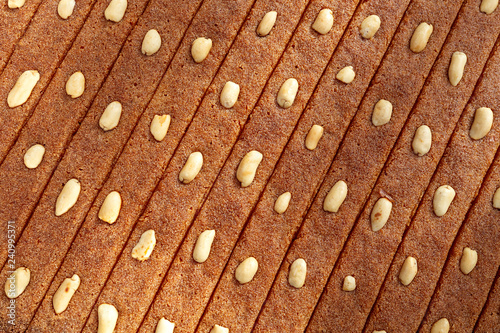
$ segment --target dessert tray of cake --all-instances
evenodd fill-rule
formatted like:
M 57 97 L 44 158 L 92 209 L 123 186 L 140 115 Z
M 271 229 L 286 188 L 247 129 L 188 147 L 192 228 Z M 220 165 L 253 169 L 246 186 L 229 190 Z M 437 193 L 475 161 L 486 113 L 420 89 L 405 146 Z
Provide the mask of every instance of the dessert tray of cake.
M 157 333 L 200 332 L 364 332 L 500 333 L 500 9 L 496 0 L 4 0 L 0 5 L 0 175 L 1 267 L 0 280 L 6 291 L 0 299 L 0 332 L 153 332 Z

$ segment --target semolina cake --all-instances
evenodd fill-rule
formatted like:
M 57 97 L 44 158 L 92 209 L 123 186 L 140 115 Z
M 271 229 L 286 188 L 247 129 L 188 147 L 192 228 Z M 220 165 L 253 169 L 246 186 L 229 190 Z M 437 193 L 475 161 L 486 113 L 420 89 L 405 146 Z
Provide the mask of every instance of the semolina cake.
M 1 281 L 6 286 L 1 299 L 0 332 L 368 332 L 500 332 L 498 317 L 498 222 L 500 218 L 500 184 L 498 179 L 500 26 L 498 0 L 348 0 L 136 0 L 53 0 L 45 1 L 5 0 L 0 9 L 0 113 L 0 218 L 4 224 Z

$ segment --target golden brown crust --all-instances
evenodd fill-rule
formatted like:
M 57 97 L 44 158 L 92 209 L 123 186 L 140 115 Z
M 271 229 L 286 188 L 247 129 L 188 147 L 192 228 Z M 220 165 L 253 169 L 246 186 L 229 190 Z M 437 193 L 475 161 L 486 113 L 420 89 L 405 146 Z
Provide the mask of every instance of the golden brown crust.
M 0 113 L 0 161 L 2 161 L 9 150 L 15 142 L 22 127 L 30 116 L 52 78 L 56 70 L 77 36 L 96 0 L 81 0 L 75 8 L 74 14 L 66 20 L 62 20 L 57 14 L 57 8 L 58 0 L 43 1 L 9 59 L 9 63 L 5 67 L 0 76 L 0 107 L 5 111 Z M 29 99 L 21 106 L 14 108 L 9 108 L 7 104 L 7 95 L 21 73 L 27 70 L 37 70 L 40 74 L 40 78 Z M 22 17 L 25 10 L 24 6 L 16 10 Z M 29 4 L 28 0 L 25 5 Z
M 500 269 L 499 269 L 495 283 L 491 291 L 488 296 L 488 300 L 474 328 L 474 332 L 481 333 L 486 333 L 493 332 L 500 327 Z
M 456 332 L 472 332 L 494 282 L 500 262 L 500 253 L 498 249 L 500 245 L 500 210 L 493 208 L 492 203 L 493 196 L 500 183 L 500 161 L 498 153 L 496 159 L 488 173 L 478 197 L 474 203 L 451 250 L 445 267 L 441 275 L 440 280 L 419 330 L 423 332 L 429 332 L 432 324 L 441 318 L 447 318 Z M 467 275 L 463 274 L 460 269 L 460 261 L 464 247 L 468 247 L 478 252 L 478 263 L 472 272 Z M 481 105 L 490 105 L 499 111 L 498 93 L 493 92 L 495 84 L 486 78 L 482 80 L 491 83 L 482 85 L 487 98 L 481 101 Z M 497 77 L 500 71 L 498 67 L 500 62 L 496 59 L 496 69 L 489 72 L 487 76 Z M 490 67 L 495 67 L 495 63 L 490 60 Z M 498 131 L 498 118 L 496 126 Z M 493 329 L 494 325 L 488 328 Z
M 341 326 L 348 331 L 362 331 L 366 319 L 376 299 L 386 273 L 402 237 L 420 198 L 430 179 L 452 133 L 459 116 L 472 92 L 498 35 L 498 20 L 492 21 L 480 14 L 474 1 L 470 1 L 463 8 L 446 42 L 415 108 L 394 149 L 372 193 L 373 193 L 358 221 L 333 272 L 326 290 L 307 329 L 313 331 Z M 369 329 L 383 329 L 401 331 L 416 331 L 427 306 L 418 305 L 410 314 L 406 312 L 426 296 L 413 293 L 404 299 L 406 307 L 397 307 L 404 302 L 399 299 L 392 309 L 393 313 L 370 325 Z M 371 230 L 368 217 L 381 189 L 389 193 L 394 200 L 391 216 L 386 226 L 381 230 L 375 233 Z M 450 85 L 446 74 L 451 54 L 459 48 L 468 54 L 470 66 L 460 84 L 456 88 Z M 419 126 L 427 123 L 434 128 L 432 150 L 426 155 L 420 158 L 411 151 L 411 144 L 415 129 Z M 359 282 L 358 287 L 353 294 L 342 292 L 339 287 L 342 279 L 349 274 L 355 276 Z M 400 256 L 395 264 L 397 271 L 391 270 L 389 274 L 390 282 L 397 285 L 400 291 L 403 287 L 396 278 L 403 261 L 412 254 L 405 252 L 405 256 Z M 423 254 L 418 248 L 417 259 L 424 262 L 419 271 L 425 270 L 425 257 L 433 254 Z M 424 207 L 421 211 L 428 214 L 430 193 L 424 197 Z M 485 43 L 478 49 L 476 42 L 479 35 Z M 433 215 L 425 215 L 425 220 L 439 219 Z M 410 292 L 415 285 L 415 281 L 406 289 Z M 464 41 L 463 35 L 476 36 Z M 379 303 L 372 309 L 380 311 Z M 336 308 L 335 315 L 330 314 L 332 308 Z M 452 217 L 451 209 L 446 218 Z M 478 183 L 471 182 L 475 187 Z M 434 183 L 433 190 L 438 186 Z M 453 231 L 451 224 L 449 232 Z M 458 194 L 460 190 L 456 184 Z M 422 243 L 420 249 L 425 248 Z M 344 319 L 350 317 L 349 321 Z
M 70 144 L 47 186 L 17 245 L 17 253 L 16 260 L 18 265 L 30 267 L 33 278 L 24 295 L 17 300 L 18 308 L 16 313 L 18 324 L 17 329 L 24 329 L 44 295 L 52 278 L 56 272 L 89 209 L 94 198 L 105 179 L 116 158 L 154 91 L 176 50 L 189 22 L 188 18 L 197 10 L 199 2 L 183 2 L 184 10 L 179 12 L 179 3 L 156 2 L 142 16 L 122 49 L 119 57 Z M 63 184 L 69 178 L 76 178 L 82 183 L 82 190 L 77 204 L 65 214 L 59 217 L 54 216 L 55 201 Z M 148 22 L 155 22 L 159 30 L 164 29 L 170 33 L 155 59 L 145 57 L 141 52 L 142 39 L 148 28 Z M 123 104 L 124 115 L 120 120 L 119 126 L 113 131 L 105 132 L 98 126 L 99 117 L 108 103 L 117 99 Z M 141 13 L 141 6 L 145 6 L 145 2 L 136 2 L 128 9 Z M 164 20 L 165 13 L 169 13 L 170 20 Z M 126 19 L 117 24 L 129 24 Z M 0 303 L 4 304 L 7 299 L 1 298 Z M 6 276 L 5 267 L 2 276 Z M 53 246 L 56 239 L 58 246 Z M 110 26 L 116 23 L 107 22 Z M 113 26 L 119 29 L 119 25 Z
M 0 49 L 0 73 L 2 72 L 14 50 L 20 38 L 22 37 L 32 18 L 36 13 L 39 6 L 42 0 L 35 0 L 31 1 L 27 1 L 21 9 L 13 9 L 9 8 L 6 1 L 3 2 L 0 8 L 0 25 L 2 28 L 2 32 L 0 35 L 0 45 L 3 45 Z

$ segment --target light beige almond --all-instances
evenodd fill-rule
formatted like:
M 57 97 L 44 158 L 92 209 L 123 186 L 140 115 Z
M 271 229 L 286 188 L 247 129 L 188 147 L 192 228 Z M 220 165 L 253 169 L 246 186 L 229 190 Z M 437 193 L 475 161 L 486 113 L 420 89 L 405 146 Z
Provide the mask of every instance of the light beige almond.
M 342 204 L 345 200 L 348 191 L 347 184 L 342 180 L 336 182 L 336 184 L 331 188 L 329 192 L 325 198 L 323 205 L 323 209 L 328 212 L 332 212 L 336 213 L 339 209 Z
M 291 198 L 291 193 L 289 192 L 285 192 L 279 196 L 275 202 L 274 209 L 278 214 L 283 214 L 288 208 Z
M 354 291 L 356 288 L 356 281 L 354 277 L 349 275 L 344 278 L 342 289 L 345 291 L 349 291 L 347 292 Z
M 30 169 L 34 169 L 37 168 L 43 159 L 43 158 L 45 151 L 45 147 L 39 144 L 34 144 L 36 145 L 31 146 L 26 152 L 24 156 L 24 163 L 26 167 Z
M 210 333 L 229 333 L 229 329 L 218 325 L 213 325 L 215 326 L 211 329 Z
M 433 207 L 435 215 L 439 217 L 444 216 L 448 210 L 456 194 L 454 189 L 448 185 L 442 185 L 435 191 L 433 199 Z
M 463 249 L 463 253 L 460 262 L 460 270 L 461 270 L 463 274 L 469 274 L 475 267 L 477 263 L 478 259 L 478 255 L 477 251 L 473 250 L 468 247 L 467 247 Z
M 116 308 L 112 305 L 108 304 L 101 304 L 98 308 L 98 333 L 113 333 L 117 322 L 118 316 L 118 312 Z
M 7 279 L 5 285 L 5 292 L 7 297 L 11 299 L 17 298 L 19 296 L 24 292 L 30 281 L 30 269 L 23 267 L 18 267 Z
M 197 176 L 201 169 L 203 165 L 203 156 L 201 152 L 194 152 L 191 153 L 182 169 L 179 174 L 179 180 L 185 184 L 190 183 Z
M 432 143 L 432 133 L 430 128 L 426 125 L 421 125 L 416 131 L 412 143 L 412 148 L 414 153 L 419 156 L 423 156 L 427 154 L 430 150 Z
M 104 131 L 108 131 L 113 129 L 117 127 L 119 123 L 121 117 L 122 111 L 122 105 L 119 101 L 115 101 L 108 104 L 108 105 L 101 116 L 99 121 L 99 125 Z
M 20 8 L 25 5 L 25 0 L 8 0 L 8 7 L 12 9 Z
M 381 126 L 387 124 L 390 120 L 392 116 L 393 108 L 393 107 L 392 103 L 384 99 L 380 99 L 375 105 L 373 110 L 372 117 L 372 122 L 374 126 Z
M 57 216 L 61 216 L 74 206 L 78 199 L 81 190 L 81 186 L 80 182 L 76 179 L 68 180 L 59 194 L 57 200 L 56 199 L 55 214 Z
M 191 54 L 193 58 L 196 63 L 200 63 L 204 60 L 205 60 L 209 53 L 212 47 L 212 40 L 208 38 L 200 37 L 193 41 L 191 49 Z
M 360 26 L 360 33 L 362 37 L 366 39 L 370 39 L 376 34 L 379 29 L 381 25 L 381 21 L 378 15 L 371 15 L 364 19 Z
M 322 126 L 318 125 L 313 125 L 309 131 L 306 137 L 305 142 L 306 148 L 309 150 L 315 150 L 324 132 L 324 128 Z
M 117 219 L 119 215 L 121 209 L 122 201 L 120 193 L 116 191 L 113 191 L 108 194 L 103 202 L 98 214 L 99 219 L 112 225 Z
M 480 107 L 475 112 L 474 120 L 469 132 L 471 139 L 478 140 L 484 138 L 488 134 L 492 127 L 493 121 L 493 113 L 491 109 L 486 107 Z
M 244 260 L 244 261 L 240 263 L 236 269 L 235 273 L 235 277 L 240 284 L 245 284 L 253 280 L 254 277 L 258 269 L 258 264 L 257 260 L 253 257 L 249 257 Z
M 161 142 L 165 137 L 168 131 L 170 124 L 171 120 L 171 116 L 169 115 L 155 115 L 151 123 L 150 127 L 150 131 L 156 141 Z
M 350 84 L 355 78 L 355 72 L 352 66 L 347 66 L 342 69 L 337 73 L 336 78 L 342 82 L 346 84 Z
M 80 285 L 80 279 L 78 275 L 74 274 L 71 278 L 67 278 L 63 281 L 54 295 L 52 301 L 54 309 L 56 314 L 60 314 L 66 310 L 74 294 Z
M 494 196 L 493 197 L 493 203 L 492 203 L 494 208 L 499 209 L 500 209 L 500 188 L 498 188 L 495 192 Z
M 144 261 L 148 259 L 151 255 L 154 249 L 156 242 L 155 234 L 154 230 L 148 230 L 142 234 L 139 241 L 133 249 L 132 252 L 132 257 L 140 261 Z
M 75 0 L 60 0 L 58 6 L 58 14 L 62 19 L 66 19 L 72 15 L 76 2 Z
M 482 0 L 480 7 L 480 11 L 486 14 L 492 14 L 498 6 L 499 2 L 499 0 Z
M 385 198 L 380 198 L 375 204 L 372 210 L 371 215 L 371 227 L 374 232 L 378 231 L 384 227 L 388 220 L 390 216 L 392 209 L 393 204 L 389 199 Z
M 317 16 L 312 26 L 313 29 L 319 33 L 323 35 L 329 33 L 332 28 L 334 19 L 332 10 L 328 9 L 322 9 Z
M 149 56 L 154 54 L 160 49 L 162 41 L 161 42 L 161 37 L 157 30 L 153 29 L 151 29 L 145 35 L 143 40 L 141 49 L 142 53 Z
M 456 51 L 458 52 L 453 53 L 449 67 L 448 71 L 448 75 L 450 83 L 454 86 L 457 86 L 458 84 L 461 80 L 463 76 L 465 67 L 467 61 L 467 57 L 465 53 Z
M 241 184 L 241 187 L 248 187 L 253 181 L 255 177 L 257 169 L 263 158 L 263 155 L 259 152 L 254 150 L 249 152 L 244 156 L 239 165 L 237 171 L 236 175 Z
M 431 329 L 431 333 L 447 333 L 449 332 L 450 326 L 449 322 L 446 318 L 442 318 L 440 319 L 434 323 Z
M 196 262 L 201 263 L 205 262 L 208 259 L 216 232 L 213 230 L 204 230 L 199 236 L 195 245 L 193 252 L 193 258 Z
M 425 22 L 421 22 L 415 30 L 412 36 L 410 43 L 410 49 L 415 53 L 419 53 L 423 51 L 426 47 L 431 35 L 433 31 L 433 26 Z
M 169 321 L 162 317 L 159 321 L 156 328 L 155 333 L 172 333 L 174 332 L 175 324 Z
M 290 267 L 288 279 L 289 284 L 295 288 L 300 288 L 304 285 L 306 277 L 307 271 L 307 265 L 304 259 L 300 258 L 294 261 Z
M 408 256 L 405 260 L 399 274 L 399 279 L 403 285 L 407 286 L 412 282 L 416 275 L 418 270 L 417 264 L 417 260 L 414 257 Z
M 111 1 L 106 9 L 104 14 L 106 19 L 115 22 L 120 22 L 123 18 L 125 14 L 128 5 L 127 0 L 111 0 Z
M 261 21 L 258 26 L 256 31 L 258 35 L 262 37 L 268 35 L 274 26 L 277 18 L 277 12 L 275 11 L 271 11 L 266 13 Z
M 17 80 L 15 84 L 8 94 L 7 101 L 9 107 L 14 108 L 23 104 L 27 101 L 31 94 L 35 86 L 40 78 L 40 74 L 35 70 L 29 70 L 22 73 Z
M 277 103 L 283 108 L 288 108 L 292 106 L 295 100 L 298 90 L 299 87 L 298 82 L 295 78 L 289 78 L 281 86 L 277 96 Z
M 225 108 L 229 109 L 233 107 L 236 103 L 237 102 L 240 91 L 240 86 L 234 82 L 228 81 L 224 86 L 221 93 L 220 98 L 220 102 Z
M 78 72 L 73 73 L 67 81 L 66 84 L 66 93 L 73 98 L 77 98 L 81 96 L 84 92 L 85 88 L 85 78 L 82 72 L 78 71 Z

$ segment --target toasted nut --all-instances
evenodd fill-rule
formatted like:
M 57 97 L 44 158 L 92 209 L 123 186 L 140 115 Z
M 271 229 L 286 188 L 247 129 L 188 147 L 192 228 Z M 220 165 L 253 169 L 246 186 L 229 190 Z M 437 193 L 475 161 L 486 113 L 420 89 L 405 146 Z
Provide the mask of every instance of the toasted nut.
M 306 277 L 307 269 L 307 265 L 304 259 L 300 258 L 294 261 L 290 267 L 289 275 L 288 277 L 288 281 L 290 285 L 296 288 L 300 288 L 304 285 Z
M 122 202 L 120 193 L 116 191 L 113 191 L 108 194 L 103 202 L 98 214 L 99 219 L 112 225 L 117 219 L 119 215 L 121 208 Z
M 240 92 L 240 88 L 238 84 L 234 83 L 235 82 L 228 81 L 224 86 L 221 93 L 220 98 L 220 102 L 224 107 L 229 109 L 233 107 L 237 101 Z
M 175 324 L 169 321 L 162 317 L 159 321 L 156 328 L 155 333 L 172 333 L 174 332 Z
M 463 249 L 463 252 L 460 263 L 460 269 L 462 273 L 467 275 L 468 274 L 474 269 L 476 265 L 478 260 L 478 256 L 477 251 L 473 250 L 468 247 L 467 247 Z
M 440 320 L 436 321 L 433 325 L 431 329 L 431 333 L 448 333 L 450 328 L 450 326 L 449 321 L 445 318 L 441 318 Z
M 37 168 L 38 166 L 41 162 L 43 158 L 45 151 L 45 147 L 39 144 L 34 144 L 36 145 L 31 146 L 26 152 L 24 156 L 24 163 L 27 168 L 32 169 Z
M 329 192 L 325 198 L 323 205 L 323 209 L 328 212 L 332 212 L 336 213 L 344 201 L 347 195 L 348 190 L 347 185 L 344 181 L 341 180 L 336 182 L 334 186 L 331 188 Z
M 381 22 L 380 18 L 376 15 L 371 15 L 366 18 L 363 21 L 360 26 L 360 33 L 362 37 L 366 39 L 370 39 L 376 34 L 380 27 L 381 23 Z
M 378 231 L 384 227 L 388 220 L 391 213 L 392 207 L 392 203 L 389 199 L 385 198 L 380 198 L 375 204 L 372 210 L 371 215 L 371 227 L 374 232 Z
M 144 37 L 142 44 L 141 50 L 143 54 L 148 55 L 152 55 L 156 53 L 160 48 L 161 44 L 161 37 L 157 30 L 153 29 L 152 29 L 148 31 Z
M 204 230 L 199 236 L 196 243 L 195 247 L 193 251 L 193 258 L 196 262 L 201 263 L 205 262 L 207 260 L 210 253 L 212 244 L 215 236 L 215 230 Z
M 448 74 L 450 83 L 454 86 L 457 86 L 463 76 L 465 66 L 467 61 L 467 57 L 465 53 L 456 51 L 458 52 L 453 53 L 449 67 Z
M 451 203 L 456 195 L 455 190 L 451 186 L 447 185 L 442 185 L 435 191 L 433 199 L 433 203 L 434 213 L 439 217 L 445 215 L 449 208 Z
M 299 85 L 297 80 L 293 78 L 289 78 L 281 86 L 277 96 L 277 103 L 283 108 L 288 108 L 292 106 L 296 97 L 298 90 Z
M 354 291 L 356 288 L 356 281 L 354 277 L 352 276 L 347 276 L 344 278 L 342 290 L 343 289 L 345 291 Z
M 492 128 L 493 120 L 493 113 L 491 109 L 484 107 L 476 109 L 475 113 L 474 120 L 469 133 L 471 138 L 477 140 L 481 139 L 487 135 Z
M 275 202 L 274 209 L 278 214 L 280 214 L 284 213 L 287 209 L 289 205 L 291 198 L 291 193 L 289 192 L 285 192 L 279 196 Z
M 195 152 L 191 153 L 182 169 L 179 174 L 179 180 L 185 184 L 189 183 L 197 176 L 201 169 L 203 164 L 203 156 L 201 152 Z
M 72 97 L 72 98 L 76 98 L 80 97 L 83 93 L 85 89 L 85 78 L 83 74 L 79 71 L 72 74 L 66 83 L 66 93 Z
M 63 281 L 58 289 L 54 295 L 52 300 L 54 309 L 56 314 L 59 314 L 65 311 L 71 299 L 76 291 L 79 287 L 80 283 L 80 279 L 78 275 L 74 274 L 71 278 L 67 278 Z
M 150 127 L 150 131 L 153 136 L 157 141 L 161 142 L 165 137 L 168 131 L 171 120 L 171 119 L 170 115 L 155 115 L 151 123 Z
M 148 230 L 142 234 L 139 241 L 133 249 L 132 252 L 132 257 L 140 261 L 144 261 L 148 259 L 154 249 L 156 242 L 155 234 L 154 230 Z
M 59 16 L 63 19 L 67 19 L 68 17 L 72 15 L 74 8 L 76 3 L 75 0 L 60 0 L 58 6 L 58 12 Z
M 494 12 L 498 5 L 499 4 L 499 0 L 483 0 L 481 3 L 480 7 L 480 11 L 486 14 L 490 14 Z
M 108 104 L 108 105 L 101 116 L 99 121 L 99 125 L 104 131 L 108 131 L 114 129 L 118 124 L 121 117 L 122 111 L 122 107 L 121 102 L 115 101 Z
M 118 317 L 118 313 L 116 309 L 113 305 L 105 304 L 101 304 L 98 308 L 98 333 L 113 333 Z
M 55 213 L 56 216 L 60 216 L 65 213 L 71 208 L 72 208 L 77 201 L 80 193 L 81 187 L 80 182 L 76 179 L 71 179 L 66 182 L 58 197 L 56 202 Z
M 378 331 L 376 330 L 371 333 L 388 333 L 384 330 Z
M 257 260 L 253 257 L 249 257 L 239 264 L 239 265 L 236 269 L 235 273 L 235 277 L 241 285 L 250 282 L 254 277 L 258 269 L 258 264 Z
M 241 187 L 248 187 L 253 181 L 258 167 L 264 156 L 259 152 L 254 150 L 249 152 L 244 156 L 239 165 L 237 171 L 237 178 L 241 183 Z
M 410 49 L 415 53 L 419 53 L 423 51 L 426 47 L 429 39 L 433 31 L 433 26 L 424 22 L 423 22 L 419 24 L 419 25 L 415 30 L 412 36 L 410 43 Z
M 15 84 L 8 94 L 7 103 L 10 108 L 14 108 L 23 104 L 27 101 L 31 94 L 36 84 L 40 78 L 38 71 L 34 70 L 30 70 L 22 73 L 17 80 Z
M 204 60 L 205 60 L 209 53 L 212 47 L 212 40 L 208 38 L 200 37 L 193 41 L 191 49 L 191 54 L 193 58 L 196 63 L 200 63 Z
M 392 103 L 386 100 L 382 99 L 380 99 L 375 105 L 373 110 L 372 117 L 372 122 L 374 126 L 381 126 L 386 124 L 390 121 L 392 114 L 393 108 Z
M 347 66 L 342 69 L 337 73 L 336 78 L 344 83 L 348 84 L 352 82 L 353 81 L 355 77 L 355 73 L 352 66 Z
M 265 14 L 263 18 L 259 24 L 257 28 L 257 34 L 260 36 L 267 36 L 270 32 L 274 26 L 276 21 L 277 16 L 277 12 L 275 11 L 270 11 Z
M 500 188 L 498 188 L 495 193 L 493 199 L 493 207 L 497 209 L 500 209 Z
M 314 150 L 317 147 L 318 143 L 322 136 L 324 131 L 323 127 L 319 125 L 313 125 L 307 135 L 305 141 L 306 148 L 310 150 Z
M 312 26 L 313 29 L 319 33 L 324 35 L 328 33 L 331 29 L 333 25 L 333 21 L 334 21 L 332 10 L 328 9 L 322 9 L 317 16 Z
M 8 298 L 16 298 L 24 292 L 30 281 L 30 270 L 24 267 L 18 267 L 7 279 L 5 285 L 5 292 Z
M 229 329 L 218 325 L 213 325 L 215 326 L 211 329 L 210 333 L 229 333 Z
M 416 131 L 412 143 L 413 152 L 419 156 L 423 156 L 429 152 L 431 147 L 432 141 L 432 133 L 430 128 L 426 125 L 421 125 Z
M 105 18 L 108 20 L 115 22 L 119 22 L 123 19 L 125 12 L 127 8 L 127 0 L 111 0 L 111 1 L 105 11 Z
M 412 282 L 416 275 L 418 270 L 417 265 L 417 261 L 414 257 L 408 256 L 405 260 L 399 274 L 399 279 L 403 285 L 407 286 Z
M 8 0 L 8 7 L 12 9 L 19 8 L 20 8 L 25 4 L 25 0 Z

